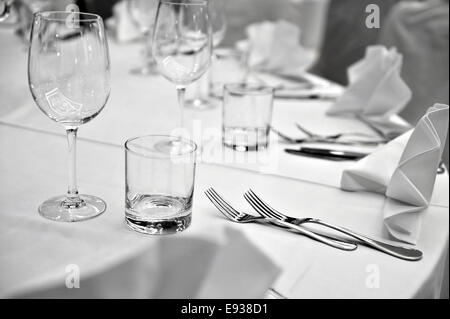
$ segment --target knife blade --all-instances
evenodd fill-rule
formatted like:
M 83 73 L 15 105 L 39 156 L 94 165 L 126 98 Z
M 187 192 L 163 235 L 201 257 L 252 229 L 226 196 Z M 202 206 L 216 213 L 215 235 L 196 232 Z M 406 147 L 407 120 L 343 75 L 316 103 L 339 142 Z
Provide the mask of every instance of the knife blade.
M 327 94 L 329 93 L 312 93 L 306 92 L 305 94 L 299 93 L 297 93 L 293 94 L 285 91 L 275 90 L 274 94 L 275 98 L 290 100 L 335 100 L 339 97 L 335 94 L 333 93 Z
M 313 85 L 312 81 L 302 74 L 288 74 L 279 72 L 275 72 L 274 75 L 282 79 L 288 80 L 293 82 L 304 83 L 308 83 L 312 85 Z
M 285 149 L 285 152 L 289 153 L 289 154 L 305 156 L 337 161 L 340 160 L 358 160 L 368 155 L 368 153 L 364 153 L 360 152 L 339 150 L 319 148 L 302 147 L 298 149 Z

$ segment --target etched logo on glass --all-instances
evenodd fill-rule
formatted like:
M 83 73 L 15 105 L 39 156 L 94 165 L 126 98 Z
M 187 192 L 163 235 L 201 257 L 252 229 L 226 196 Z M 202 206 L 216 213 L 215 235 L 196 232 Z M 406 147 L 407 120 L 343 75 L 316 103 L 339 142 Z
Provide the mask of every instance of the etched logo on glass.
M 183 65 L 178 62 L 173 58 L 171 56 L 167 56 L 162 62 L 163 66 L 170 76 L 176 79 L 182 78 L 184 76 L 189 74 L 191 70 L 187 68 Z
M 83 105 L 72 100 L 68 98 L 61 93 L 58 88 L 56 88 L 44 94 L 51 110 L 60 115 L 65 115 L 77 113 L 81 111 Z

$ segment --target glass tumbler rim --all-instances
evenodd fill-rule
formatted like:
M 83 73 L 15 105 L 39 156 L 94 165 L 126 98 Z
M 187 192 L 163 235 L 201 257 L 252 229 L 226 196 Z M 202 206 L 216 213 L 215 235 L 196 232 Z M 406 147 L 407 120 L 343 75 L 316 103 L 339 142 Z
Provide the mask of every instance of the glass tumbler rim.
M 154 159 L 161 159 L 180 158 L 190 156 L 197 151 L 197 144 L 193 141 L 189 139 L 173 135 L 155 134 L 150 134 L 146 135 L 136 136 L 128 139 L 124 144 L 126 152 L 128 152 L 132 154 L 143 158 Z M 189 146 L 189 150 L 180 153 L 174 154 L 173 153 L 163 154 L 161 153 L 157 155 L 155 154 L 150 154 L 142 152 L 135 149 L 131 143 L 138 140 L 149 139 L 147 138 L 156 139 L 160 140 L 156 142 L 171 142 L 176 141 L 181 142 L 185 145 Z
M 102 17 L 97 14 L 84 12 L 62 11 L 41 11 L 33 13 L 35 19 L 38 16 L 45 20 L 51 21 L 64 22 L 65 22 L 69 14 L 76 14 L 76 16 L 72 18 L 74 20 L 72 21 L 83 22 L 89 22 L 102 21 Z M 83 16 L 85 18 L 80 18 Z
M 270 86 L 258 83 L 246 82 L 237 82 L 233 83 L 228 83 L 224 85 L 224 89 L 229 93 L 233 95 L 243 96 L 246 95 L 273 95 L 274 91 L 274 88 Z

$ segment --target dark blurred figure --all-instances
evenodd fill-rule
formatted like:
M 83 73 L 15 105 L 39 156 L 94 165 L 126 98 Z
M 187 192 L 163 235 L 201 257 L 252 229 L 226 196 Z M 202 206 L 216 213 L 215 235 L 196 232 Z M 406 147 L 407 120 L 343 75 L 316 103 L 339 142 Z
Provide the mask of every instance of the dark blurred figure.
M 100 15 L 104 20 L 112 16 L 113 14 L 112 9 L 115 3 L 119 2 L 121 0 L 77 0 L 76 3 L 79 7 L 81 12 L 95 13 L 96 14 Z
M 377 43 L 380 31 L 386 21 L 386 18 L 390 10 L 399 0 L 331 0 L 329 5 L 324 37 L 319 60 L 315 67 L 313 67 L 312 72 L 338 83 L 345 85 L 347 84 L 347 68 L 355 62 L 363 58 L 367 46 Z M 374 4 L 378 6 L 380 10 L 380 29 L 376 28 L 368 28 L 366 25 L 366 19 L 369 13 L 366 13 L 366 7 L 370 4 Z
M 395 47 L 404 55 L 402 73 L 402 77 L 412 90 L 413 94 L 411 101 L 400 115 L 414 125 L 426 111 L 428 107 L 436 103 L 449 104 L 449 0 L 430 0 L 423 1 L 401 2 L 393 8 L 381 32 L 380 43 L 389 47 Z

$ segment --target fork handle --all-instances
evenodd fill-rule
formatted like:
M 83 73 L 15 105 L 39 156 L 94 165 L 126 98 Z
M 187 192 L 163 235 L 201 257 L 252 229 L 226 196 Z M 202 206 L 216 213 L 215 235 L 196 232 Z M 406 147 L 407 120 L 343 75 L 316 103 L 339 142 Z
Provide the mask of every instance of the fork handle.
M 393 256 L 406 260 L 413 261 L 420 260 L 424 254 L 420 251 L 415 249 L 398 246 L 375 240 L 342 227 L 332 224 L 323 221 L 319 219 L 314 219 L 312 218 L 307 220 L 302 224 L 307 223 L 312 223 L 324 226 L 335 230 L 352 237 L 357 239 L 369 246 Z
M 304 228 L 281 220 L 269 218 L 265 218 L 265 220 L 277 226 L 280 226 L 284 228 L 289 228 L 295 230 L 295 231 L 313 239 L 333 247 L 339 249 L 348 251 L 352 251 L 358 248 L 357 244 L 353 243 L 349 243 L 337 240 L 330 239 L 321 235 L 315 233 Z

